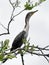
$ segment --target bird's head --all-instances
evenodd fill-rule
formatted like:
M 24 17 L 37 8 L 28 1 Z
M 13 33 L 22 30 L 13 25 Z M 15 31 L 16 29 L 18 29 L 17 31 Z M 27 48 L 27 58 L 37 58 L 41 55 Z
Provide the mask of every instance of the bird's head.
M 30 12 L 26 15 L 25 22 L 26 23 L 27 23 L 32 15 L 38 11 L 38 10 Z

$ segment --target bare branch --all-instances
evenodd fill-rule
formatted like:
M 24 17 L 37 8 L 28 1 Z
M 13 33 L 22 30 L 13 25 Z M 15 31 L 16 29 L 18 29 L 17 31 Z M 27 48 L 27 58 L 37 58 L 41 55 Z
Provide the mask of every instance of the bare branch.
M 19 1 L 17 0 L 16 1 L 15 7 L 17 4 L 17 8 L 19 4 Z
M 14 18 L 24 11 L 26 10 L 24 9 L 17 14 L 12 17 Z
M 48 48 L 49 46 L 49 45 L 48 45 L 43 48 Z
M 15 9 L 14 7 L 11 15 L 11 18 L 9 19 L 12 19 L 13 14 L 15 10 Z
M 24 63 L 23 54 L 21 54 L 22 64 L 23 65 L 24 65 Z
M 48 62 L 49 64 L 49 61 L 45 55 L 44 57 Z M 42 54 L 44 54 L 42 50 L 40 49 L 38 50 L 40 50 Z
M 11 1 L 12 0 L 9 0 L 9 2 L 12 6 L 14 9 L 13 4 Z
M 0 21 L 0 24 L 3 28 L 7 30 L 7 29 Z
M 8 24 L 8 28 L 7 28 L 3 26 L 5 25 L 1 24 L 3 28 L 7 30 L 7 33 L 4 33 L 0 34 L 0 36 L 10 34 L 9 30 L 10 24 L 15 17 L 22 13 L 25 9 L 24 9 L 17 14 L 13 16 L 13 14 L 15 10 L 15 8 L 14 8 L 11 15 L 10 20 Z
M 49 51 L 49 49 L 45 49 L 49 47 L 49 45 L 48 45 L 43 48 L 36 46 L 33 47 L 39 49 Z M 30 47 L 32 47 L 31 45 Z M 39 51 L 38 49 L 37 51 Z
M 11 33 L 6 32 L 8 33 L 4 33 L 0 34 L 0 36 L 9 34 Z
M 11 19 L 8 24 L 8 34 L 9 32 L 10 23 L 11 23 L 13 19 Z
M 49 54 L 44 54 L 36 53 L 31 51 L 27 51 L 28 53 L 40 56 L 47 56 Z

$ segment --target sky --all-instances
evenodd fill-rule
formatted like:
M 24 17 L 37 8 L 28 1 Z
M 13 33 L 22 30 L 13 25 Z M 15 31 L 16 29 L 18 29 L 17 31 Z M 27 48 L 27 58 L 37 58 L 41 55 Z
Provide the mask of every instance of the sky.
M 46 0 L 45 2 L 36 7 L 31 10 L 32 11 L 38 10 L 39 11 L 35 13 L 30 19 L 29 24 L 30 26 L 28 38 L 30 38 L 30 44 L 33 45 L 31 44 L 37 45 L 41 47 L 43 47 L 47 45 L 49 45 L 49 17 L 48 19 L 49 15 L 49 0 Z M 14 18 L 14 22 L 13 20 L 10 26 L 10 35 L 6 35 L 0 36 L 0 41 L 7 39 L 10 39 L 10 41 L 9 45 L 11 46 L 14 39 L 17 34 L 23 30 L 25 23 L 25 18 L 26 14 L 30 11 L 25 11 L 21 13 L 21 14 Z M 7 28 L 8 23 L 10 19 L 11 11 L 12 13 L 12 8 L 8 0 L 0 0 L 0 23 L 1 23 Z M 40 65 L 38 64 L 43 65 L 49 65 L 49 64 L 45 59 L 44 57 L 39 57 L 34 55 L 32 56 L 29 54 L 25 54 L 24 59 L 25 65 L 28 65 L 26 64 L 31 65 Z M 15 58 L 11 60 L 10 59 L 5 63 L 2 65 L 9 65 L 7 64 L 12 65 L 10 64 L 15 65 L 22 65 L 21 60 L 21 59 L 20 55 L 18 55 L 16 60 Z M 8 32 L 0 25 L 0 34 L 4 32 Z M 23 9 L 22 5 L 19 9 L 18 7 L 14 13 L 15 14 L 19 12 Z M 22 3 L 21 3 L 23 6 L 24 0 L 22 0 Z

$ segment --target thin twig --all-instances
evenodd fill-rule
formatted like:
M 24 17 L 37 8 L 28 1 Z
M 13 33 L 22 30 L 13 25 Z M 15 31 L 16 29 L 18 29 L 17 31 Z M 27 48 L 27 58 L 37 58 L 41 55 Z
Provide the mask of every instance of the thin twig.
M 22 64 L 23 65 L 24 65 L 24 63 L 23 54 L 21 54 Z
M 45 49 L 49 47 L 49 45 L 48 45 L 43 48 L 37 46 L 34 48 L 37 48 L 43 50 L 49 50 L 49 49 Z
M 49 47 L 49 45 L 47 45 L 47 46 L 43 48 L 36 46 L 33 47 L 39 49 L 49 51 L 49 49 L 45 49 Z M 28 46 L 31 47 L 33 46 Z M 38 51 L 38 50 L 37 49 L 37 51 Z
M 8 33 L 4 33 L 0 34 L 0 36 L 9 34 L 11 33 L 6 32 Z
M 8 24 L 8 34 L 9 32 L 10 23 L 11 23 L 13 19 L 11 19 Z
M 11 1 L 12 0 L 9 0 L 9 2 L 14 9 L 13 4 Z
M 28 50 L 29 51 L 25 51 L 31 54 L 37 55 L 40 56 L 47 56 L 49 54 L 42 54 L 33 52 Z
M 49 45 L 48 45 L 43 48 L 48 48 L 49 46 Z
M 49 64 L 49 61 L 45 55 L 44 57 L 48 62 Z M 42 50 L 40 49 L 38 50 L 40 50 L 42 54 L 44 54 Z
M 15 7 L 17 5 L 18 7 L 18 2 L 19 4 L 18 0 L 16 0 L 16 2 Z
M 12 19 L 13 14 L 15 10 L 15 9 L 14 7 L 11 15 L 11 18 L 9 19 Z
M 7 30 L 7 29 L 0 21 L 0 24 L 3 28 Z
M 17 14 L 12 17 L 14 18 L 24 11 L 26 10 L 24 9 Z

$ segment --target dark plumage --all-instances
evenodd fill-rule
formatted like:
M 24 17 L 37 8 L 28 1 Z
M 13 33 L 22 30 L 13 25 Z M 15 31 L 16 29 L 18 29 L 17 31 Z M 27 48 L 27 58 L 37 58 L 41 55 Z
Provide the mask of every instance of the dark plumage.
M 14 40 L 12 46 L 11 51 L 18 48 L 22 46 L 23 41 L 21 40 L 23 39 L 26 32 L 24 31 L 23 31 L 19 33 Z

